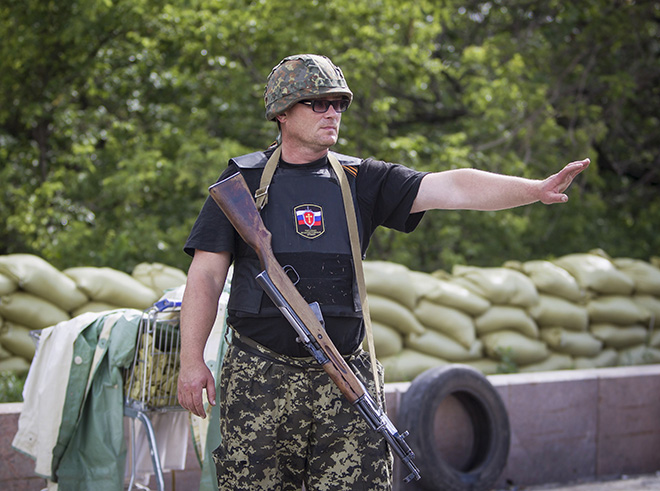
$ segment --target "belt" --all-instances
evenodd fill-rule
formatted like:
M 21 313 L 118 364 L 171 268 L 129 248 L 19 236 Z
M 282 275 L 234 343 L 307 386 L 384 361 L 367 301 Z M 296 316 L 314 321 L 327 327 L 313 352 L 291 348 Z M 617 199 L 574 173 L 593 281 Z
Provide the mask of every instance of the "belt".
M 239 334 L 233 329 L 231 344 L 242 351 L 272 362 L 278 364 L 307 369 L 314 370 L 323 370 L 323 368 L 314 357 L 292 357 L 280 354 L 275 352 L 256 342 L 247 336 Z M 362 352 L 361 347 L 353 353 L 349 355 L 343 356 L 346 361 L 350 362 Z

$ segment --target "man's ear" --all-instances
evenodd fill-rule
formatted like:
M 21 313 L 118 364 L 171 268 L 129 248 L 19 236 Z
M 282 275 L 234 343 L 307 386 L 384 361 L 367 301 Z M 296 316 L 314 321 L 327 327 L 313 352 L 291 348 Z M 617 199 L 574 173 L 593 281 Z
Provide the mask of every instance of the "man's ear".
M 286 112 L 285 112 L 277 115 L 276 118 L 279 123 L 282 123 L 286 121 Z

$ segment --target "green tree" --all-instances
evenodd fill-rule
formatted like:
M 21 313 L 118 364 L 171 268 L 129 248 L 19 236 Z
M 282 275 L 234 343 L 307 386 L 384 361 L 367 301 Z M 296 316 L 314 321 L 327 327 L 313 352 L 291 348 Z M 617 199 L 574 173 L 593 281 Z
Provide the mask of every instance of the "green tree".
M 265 121 L 262 97 L 266 76 L 277 60 L 296 52 L 326 53 L 343 69 L 356 98 L 344 120 L 338 151 L 399 162 L 427 172 L 469 166 L 541 179 L 574 158 L 592 157 L 593 167 L 574 185 L 567 205 L 547 207 L 539 205 L 497 213 L 455 212 L 430 213 L 410 237 L 381 229 L 375 237 L 368 257 L 394 260 L 420 270 L 449 269 L 456 263 L 498 265 L 507 260 L 548 257 L 600 247 L 611 254 L 647 258 L 659 250 L 660 237 L 654 232 L 660 213 L 658 182 L 659 95 L 658 28 L 660 1 L 522 1 L 338 0 L 319 2 L 225 0 L 221 1 L 95 0 L 66 2 L 9 0 L 0 5 L 0 188 L 0 253 L 35 252 L 61 268 L 89 264 L 129 270 L 141 261 L 159 261 L 186 269 L 188 260 L 180 249 L 211 184 L 223 169 L 229 157 L 266 147 L 276 135 L 275 125 Z

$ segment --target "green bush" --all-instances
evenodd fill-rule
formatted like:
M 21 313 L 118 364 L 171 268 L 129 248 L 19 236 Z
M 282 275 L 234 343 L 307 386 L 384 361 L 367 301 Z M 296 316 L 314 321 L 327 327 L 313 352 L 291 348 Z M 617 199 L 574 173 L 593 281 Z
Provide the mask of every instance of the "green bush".
M 0 403 L 19 402 L 23 402 L 22 393 L 27 376 L 28 374 L 18 375 L 12 372 L 0 372 Z

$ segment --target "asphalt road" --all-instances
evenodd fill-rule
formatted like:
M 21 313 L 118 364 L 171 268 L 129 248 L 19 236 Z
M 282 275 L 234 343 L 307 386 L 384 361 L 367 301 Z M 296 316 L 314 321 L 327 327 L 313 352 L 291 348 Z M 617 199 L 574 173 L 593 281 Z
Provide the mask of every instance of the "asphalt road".
M 519 488 L 519 491 L 646 491 L 651 490 L 660 491 L 660 471 L 654 474 L 638 476 L 624 476 L 615 480 L 607 480 L 591 482 L 577 483 L 558 485 L 548 485 Z

